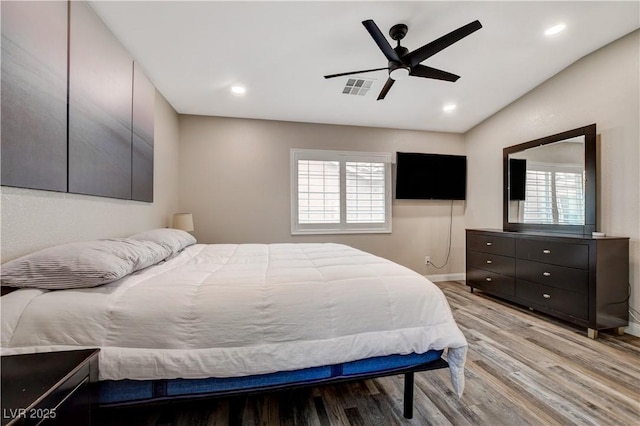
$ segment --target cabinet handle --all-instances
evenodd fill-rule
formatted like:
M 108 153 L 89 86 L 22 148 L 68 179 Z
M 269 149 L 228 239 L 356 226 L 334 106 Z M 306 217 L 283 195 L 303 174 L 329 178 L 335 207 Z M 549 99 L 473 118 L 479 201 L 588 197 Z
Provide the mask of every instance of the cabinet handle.
M 545 299 L 549 299 L 552 297 L 548 294 L 544 293 L 543 296 Z
M 550 254 L 551 252 L 550 250 L 546 249 L 542 251 L 544 252 L 542 253 L 546 254 Z
M 492 260 L 488 260 L 487 259 L 486 264 L 492 264 L 493 263 Z
M 487 242 L 486 245 L 488 246 L 492 246 L 492 243 L 491 242 Z
M 551 276 L 551 273 L 549 272 L 543 272 L 543 274 L 546 278 L 547 277 Z
M 493 280 L 489 277 L 488 276 L 485 280 L 488 282 L 491 282 Z

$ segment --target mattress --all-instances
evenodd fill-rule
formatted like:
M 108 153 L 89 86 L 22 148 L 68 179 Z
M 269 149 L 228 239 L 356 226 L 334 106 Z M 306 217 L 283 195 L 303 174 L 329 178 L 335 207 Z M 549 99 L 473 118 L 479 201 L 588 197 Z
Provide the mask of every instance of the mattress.
M 187 248 L 169 261 L 150 267 L 109 284 L 94 288 L 50 291 L 35 289 L 19 290 L 2 297 L 2 355 L 95 347 L 100 347 L 100 380 L 120 380 L 195 379 L 251 376 L 337 364 L 368 358 L 398 354 L 420 354 L 433 350 L 446 350 L 454 388 L 459 395 L 463 390 L 467 342 L 456 324 L 444 294 L 423 276 L 390 261 L 341 244 L 197 244 Z

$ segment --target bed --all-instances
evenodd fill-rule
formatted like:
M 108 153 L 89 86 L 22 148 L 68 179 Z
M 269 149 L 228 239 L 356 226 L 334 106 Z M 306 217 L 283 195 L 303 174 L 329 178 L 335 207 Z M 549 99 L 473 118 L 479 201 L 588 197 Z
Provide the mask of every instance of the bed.
M 85 287 L 82 279 L 66 278 L 80 271 L 87 274 L 83 259 L 52 263 L 47 269 L 57 273 L 53 278 L 38 270 L 32 263 L 13 261 L 3 265 L 2 285 L 29 286 L 2 296 L 2 355 L 99 347 L 99 404 L 103 406 L 144 403 L 168 399 L 208 397 L 405 373 L 405 417 L 411 417 L 414 372 L 449 367 L 455 394 L 462 395 L 467 342 L 456 325 L 444 294 L 426 278 L 393 262 L 341 244 L 196 244 L 175 230 L 158 230 L 139 240 L 145 246 L 162 246 L 143 256 L 136 254 L 140 247 L 117 254 L 115 261 L 105 260 L 107 264 L 126 262 L 107 278 L 100 277 Z M 60 278 L 63 287 L 41 288 Z M 88 251 L 81 246 L 72 251 L 76 257 Z M 116 244 L 132 244 L 128 239 L 108 240 Z M 176 234 L 186 241 L 175 245 Z

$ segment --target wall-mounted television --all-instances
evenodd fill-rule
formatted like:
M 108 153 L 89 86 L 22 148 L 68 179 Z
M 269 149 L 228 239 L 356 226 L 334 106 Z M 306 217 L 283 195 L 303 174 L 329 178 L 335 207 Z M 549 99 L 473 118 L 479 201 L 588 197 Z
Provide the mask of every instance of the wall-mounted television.
M 396 173 L 396 199 L 466 200 L 466 156 L 418 153 L 397 152 Z

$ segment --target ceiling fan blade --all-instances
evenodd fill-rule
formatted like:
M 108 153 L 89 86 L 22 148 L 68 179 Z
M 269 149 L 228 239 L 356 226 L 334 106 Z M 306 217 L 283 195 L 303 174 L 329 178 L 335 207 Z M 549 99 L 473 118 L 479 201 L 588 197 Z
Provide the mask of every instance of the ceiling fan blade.
M 382 67 L 384 68 L 379 68 L 364 70 L 348 72 L 340 73 L 336 74 L 326 75 L 323 77 L 326 79 L 343 76 L 355 74 L 363 73 L 382 70 L 387 70 L 390 68 L 388 67 Z
M 481 23 L 477 20 L 476 20 L 445 35 L 411 52 L 404 57 L 404 62 L 414 66 L 444 49 L 465 37 L 482 28 Z
M 380 49 L 388 60 L 391 61 L 400 62 L 399 56 L 391 46 L 388 41 L 373 20 L 366 20 L 362 22 L 365 27 Z
M 460 77 L 460 76 L 441 70 L 434 68 L 418 64 L 410 69 L 410 75 L 413 76 L 428 78 L 453 82 L 457 81 Z
M 377 100 L 383 100 L 395 82 L 395 80 L 388 78 L 386 83 L 385 84 L 378 97 Z

